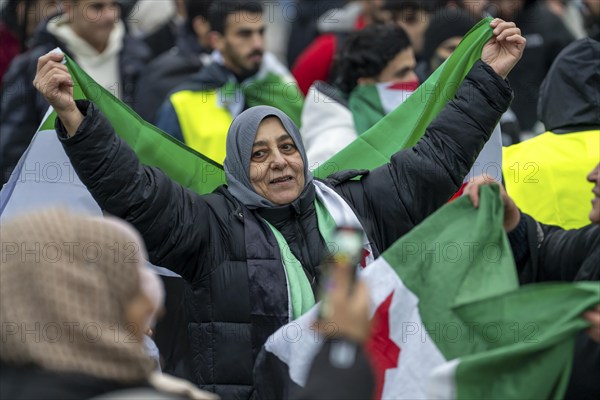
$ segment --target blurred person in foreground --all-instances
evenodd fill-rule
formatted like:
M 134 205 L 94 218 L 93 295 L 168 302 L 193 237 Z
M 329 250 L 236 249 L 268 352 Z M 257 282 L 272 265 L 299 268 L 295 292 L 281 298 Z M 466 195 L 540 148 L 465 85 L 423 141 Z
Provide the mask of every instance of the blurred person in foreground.
M 507 194 L 502 185 L 487 177 L 476 177 L 465 189 L 465 195 L 469 196 L 476 208 L 479 201 L 479 186 L 495 183 L 499 185 L 504 206 L 504 226 L 508 234 L 518 271 L 520 284 L 556 281 L 572 282 L 577 281 L 596 281 L 600 286 L 600 163 L 587 176 L 587 181 L 595 186 L 591 190 L 593 194 L 592 208 L 589 212 L 589 225 L 580 229 L 566 230 L 556 226 L 542 224 L 528 215 L 521 212 L 513 200 Z M 591 328 L 586 332 L 582 332 L 576 337 L 574 359 L 569 385 L 565 398 L 570 399 L 600 399 L 600 330 L 600 303 L 596 308 L 587 312 L 582 316 L 590 322 Z
M 89 218 L 55 208 L 17 216 L 2 226 L 2 261 L 0 287 L 0 320 L 3 328 L 0 346 L 0 399 L 71 399 L 88 398 L 126 389 L 142 390 L 140 396 L 163 396 L 158 398 L 182 398 L 213 399 L 214 395 L 200 391 L 187 382 L 154 373 L 155 366 L 144 350 L 143 344 L 145 332 L 156 309 L 154 290 L 160 283 L 157 277 L 144 266 L 145 250 L 139 234 L 129 225 L 116 219 Z

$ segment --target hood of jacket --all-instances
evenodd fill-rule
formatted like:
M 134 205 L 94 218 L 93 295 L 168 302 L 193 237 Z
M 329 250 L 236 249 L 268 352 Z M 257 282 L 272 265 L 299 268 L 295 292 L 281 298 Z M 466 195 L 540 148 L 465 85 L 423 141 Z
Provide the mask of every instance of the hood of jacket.
M 544 123 L 546 130 L 558 133 L 563 133 L 600 128 L 600 67 L 600 42 L 587 38 L 575 41 L 565 48 L 557 57 L 546 76 L 540 88 L 537 112 L 539 120 Z

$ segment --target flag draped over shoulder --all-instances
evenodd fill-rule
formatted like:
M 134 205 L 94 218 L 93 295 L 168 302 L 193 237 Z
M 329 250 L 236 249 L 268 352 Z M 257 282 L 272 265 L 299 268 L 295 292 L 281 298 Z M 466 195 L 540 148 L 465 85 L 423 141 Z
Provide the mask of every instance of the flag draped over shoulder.
M 315 170 L 314 175 L 320 178 L 324 178 L 337 171 L 347 169 L 364 169 L 371 170 L 388 162 L 393 154 L 401 150 L 415 145 L 423 135 L 428 125 L 442 109 L 455 95 L 456 91 L 475 62 L 480 58 L 483 47 L 493 34 L 490 26 L 491 18 L 486 18 L 477 23 L 463 38 L 460 44 L 449 58 L 400 106 L 360 136 L 353 142 Z M 390 136 L 390 132 L 398 133 Z
M 363 270 L 361 276 L 369 288 L 375 324 L 372 336 L 366 346 L 377 375 L 377 398 L 401 399 L 432 398 L 562 398 L 569 378 L 575 334 L 588 325 L 580 316 L 583 311 L 597 304 L 600 293 L 597 283 L 519 285 L 510 246 L 502 225 L 503 210 L 498 187 L 482 187 L 480 208 L 476 210 L 465 196 L 443 207 L 395 243 L 378 259 Z M 297 385 L 303 385 L 312 360 L 321 344 L 311 327 L 316 315 L 315 309 L 299 319 L 283 327 L 273 334 L 265 345 L 255 374 L 278 376 L 269 369 L 276 368 Z M 259 393 L 273 394 L 268 387 L 257 387 Z M 273 382 L 274 388 L 286 386 Z

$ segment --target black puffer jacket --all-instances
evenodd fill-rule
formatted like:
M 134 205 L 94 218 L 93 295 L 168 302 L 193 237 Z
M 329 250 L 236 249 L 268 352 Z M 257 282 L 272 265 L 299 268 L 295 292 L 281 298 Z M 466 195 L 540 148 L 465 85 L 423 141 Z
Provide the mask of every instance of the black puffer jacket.
M 278 226 L 312 281 L 318 277 L 318 266 L 324 245 L 314 215 L 314 189 L 310 186 L 291 204 L 268 210 L 251 211 L 238 202 L 223 186 L 211 195 L 199 196 L 174 183 L 158 169 L 142 166 L 132 151 L 113 131 L 110 125 L 92 104 L 78 103 L 86 116 L 76 135 L 62 142 L 78 175 L 104 210 L 129 221 L 141 232 L 153 263 L 170 268 L 184 277 L 188 283 L 185 306 L 187 316 L 194 380 L 202 388 L 216 392 L 224 398 L 250 398 L 253 393 L 252 369 L 255 358 L 269 334 L 288 321 L 287 288 L 278 246 L 271 232 L 260 219 L 259 214 Z M 360 180 L 350 180 L 357 172 L 341 173 L 326 180 L 354 209 L 377 250 L 383 251 L 448 200 L 460 186 L 476 157 L 511 100 L 512 93 L 508 85 L 485 64 L 478 62 L 471 71 L 456 96 L 429 127 L 427 133 L 417 145 L 394 155 L 390 163 L 363 175 Z M 64 129 L 57 120 L 57 130 L 64 135 Z
M 8 179 L 12 170 L 29 144 L 48 108 L 48 104 L 32 84 L 36 73 L 38 58 L 55 48 L 59 47 L 72 58 L 72 55 L 67 47 L 46 29 L 46 25 L 42 25 L 38 30 L 32 40 L 31 50 L 15 58 L 4 78 L 0 110 L 0 185 L 4 184 Z M 150 58 L 150 52 L 144 43 L 128 35 L 125 35 L 122 49 L 119 56 L 120 71 L 122 86 L 122 100 L 132 107 L 135 102 L 135 87 L 138 76 Z

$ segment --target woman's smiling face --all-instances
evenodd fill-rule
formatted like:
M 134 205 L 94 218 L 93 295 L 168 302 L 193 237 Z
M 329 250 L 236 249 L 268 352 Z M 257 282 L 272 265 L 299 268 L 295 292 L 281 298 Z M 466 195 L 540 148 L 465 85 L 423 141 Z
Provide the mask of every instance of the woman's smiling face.
M 305 187 L 304 165 L 302 157 L 293 140 L 277 117 L 267 117 L 260 123 L 252 149 L 250 164 L 250 180 L 256 193 L 277 205 L 289 204 L 299 197 Z

